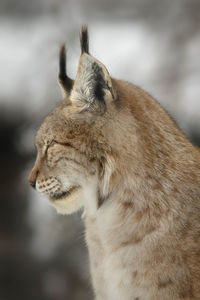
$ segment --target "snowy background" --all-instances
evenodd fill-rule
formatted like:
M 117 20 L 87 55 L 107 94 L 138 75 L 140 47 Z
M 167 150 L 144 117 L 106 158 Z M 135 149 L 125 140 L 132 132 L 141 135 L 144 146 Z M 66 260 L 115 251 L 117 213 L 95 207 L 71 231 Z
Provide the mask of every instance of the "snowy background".
M 68 43 L 68 75 L 75 77 L 80 53 L 79 42 L 79 31 L 82 24 L 89 24 L 90 52 L 97 58 L 104 63 L 113 77 L 133 82 L 147 91 L 163 105 L 195 144 L 200 144 L 200 0 L 128 0 L 118 1 L 104 0 L 100 1 L 86 0 L 0 0 L 0 65 L 1 69 L 0 84 L 0 197 L 0 300 L 52 300 L 65 300 L 92 299 L 87 260 L 87 253 L 84 241 L 84 230 L 79 215 L 65 217 L 57 215 L 45 199 L 30 189 L 27 182 L 27 177 L 35 159 L 34 137 L 41 120 L 62 100 L 57 82 L 59 45 L 64 41 Z

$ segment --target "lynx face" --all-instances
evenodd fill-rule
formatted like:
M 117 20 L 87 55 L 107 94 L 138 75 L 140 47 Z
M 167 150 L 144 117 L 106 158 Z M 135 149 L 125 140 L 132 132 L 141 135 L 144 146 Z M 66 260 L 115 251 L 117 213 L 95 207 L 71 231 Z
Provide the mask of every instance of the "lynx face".
M 81 124 L 79 117 L 79 113 L 73 115 L 74 120 L 67 119 L 66 117 L 70 112 L 71 105 L 66 113 L 66 106 L 60 106 L 51 115 L 47 117 L 38 132 L 35 143 L 37 148 L 38 153 L 35 165 L 29 177 L 29 181 L 33 183 L 37 191 L 48 197 L 52 205 L 56 207 L 57 211 L 61 213 L 71 213 L 79 209 L 83 206 L 87 206 L 87 202 L 92 198 L 89 209 L 95 209 L 97 202 L 97 197 L 99 176 L 100 168 L 97 157 L 92 152 L 93 150 L 91 144 L 93 138 L 90 133 L 89 140 L 87 132 L 89 130 L 90 124 Z
M 53 139 L 49 144 L 47 143 L 41 148 L 38 144 L 38 161 L 37 163 L 39 168 L 36 183 L 36 190 L 49 198 L 52 203 L 60 213 L 71 213 L 84 205 L 84 196 L 87 192 L 87 189 L 91 188 L 96 189 L 96 167 L 95 163 L 88 161 L 86 155 L 83 154 L 71 144 L 62 144 Z M 35 168 L 37 168 L 36 164 Z
M 69 79 L 65 73 L 65 51 L 64 47 L 61 48 L 60 57 L 60 68 L 59 81 L 64 95 L 64 99 L 54 112 L 47 117 L 38 131 L 35 144 L 38 152 L 35 165 L 29 176 L 29 181 L 32 187 L 49 198 L 50 201 L 60 213 L 71 213 L 77 210 L 83 206 L 88 210 L 92 211 L 96 209 L 101 197 L 105 197 L 108 192 L 107 187 L 111 175 L 109 163 L 107 163 L 108 154 L 111 150 L 108 142 L 109 138 L 106 134 L 106 128 L 110 126 L 107 118 L 107 114 L 112 114 L 112 107 L 110 112 L 105 112 L 114 99 L 114 92 L 112 88 L 112 83 L 106 68 L 99 62 L 87 53 L 87 32 L 82 31 L 82 48 L 83 52 L 80 59 L 78 72 L 75 81 Z

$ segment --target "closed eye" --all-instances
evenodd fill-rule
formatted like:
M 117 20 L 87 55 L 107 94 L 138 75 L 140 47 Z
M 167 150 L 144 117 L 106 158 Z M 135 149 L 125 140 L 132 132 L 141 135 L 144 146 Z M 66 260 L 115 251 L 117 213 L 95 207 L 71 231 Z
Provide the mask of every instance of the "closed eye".
M 50 146 L 51 145 L 47 145 L 45 149 L 45 155 L 46 155 L 48 150 Z
M 75 148 L 71 143 L 67 142 L 63 142 L 55 140 L 53 140 L 52 143 L 55 143 L 63 146 Z
M 79 151 L 81 150 L 75 147 L 75 146 L 68 142 L 64 142 L 58 141 L 54 139 L 55 140 L 53 140 L 48 144 L 46 145 L 45 154 L 46 155 L 49 148 L 50 147 L 54 145 L 55 144 L 60 145 L 66 147 L 73 148 L 74 150 L 80 152 L 78 153 L 82 153 Z
M 52 141 L 46 144 L 45 151 L 45 155 L 46 155 L 48 150 L 50 146 L 55 145 L 53 144 L 58 143 L 54 140 L 52 140 Z
M 70 143 L 66 142 L 67 143 L 62 142 L 64 143 L 60 142 L 57 142 L 58 144 L 69 147 L 73 147 Z
M 50 147 L 54 145 L 55 144 L 62 145 L 63 146 L 70 147 L 74 148 L 71 144 L 67 142 L 65 143 L 66 142 L 61 142 L 56 140 L 52 140 L 51 142 L 47 144 L 45 150 L 45 154 L 46 154 L 49 148 Z

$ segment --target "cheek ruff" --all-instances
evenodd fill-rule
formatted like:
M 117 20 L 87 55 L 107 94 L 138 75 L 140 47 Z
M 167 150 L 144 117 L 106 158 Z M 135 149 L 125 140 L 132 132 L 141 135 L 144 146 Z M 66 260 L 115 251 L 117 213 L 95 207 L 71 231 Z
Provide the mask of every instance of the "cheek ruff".
M 55 192 L 50 194 L 50 200 L 54 201 L 63 199 L 68 197 L 69 196 L 70 196 L 80 188 L 78 186 L 74 186 L 65 191 L 61 191 Z

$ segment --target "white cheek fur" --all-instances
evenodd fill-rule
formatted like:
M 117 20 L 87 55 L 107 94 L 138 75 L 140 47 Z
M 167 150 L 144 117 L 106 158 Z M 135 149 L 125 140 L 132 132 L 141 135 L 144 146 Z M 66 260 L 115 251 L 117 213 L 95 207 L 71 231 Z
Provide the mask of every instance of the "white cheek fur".
M 56 209 L 58 213 L 63 215 L 67 214 L 71 214 L 77 211 L 83 207 L 84 203 L 82 196 L 82 190 L 80 187 L 80 190 L 78 190 L 72 193 L 71 195 L 64 198 L 62 200 L 50 201 L 51 205 Z
M 94 176 L 86 179 L 85 178 L 79 181 L 81 186 L 80 188 L 69 196 L 61 200 L 58 200 L 50 203 L 56 208 L 56 209 L 58 213 L 63 214 L 71 214 L 76 211 L 82 208 L 84 208 L 84 215 L 94 215 L 97 210 L 98 197 L 97 196 L 97 178 L 98 177 Z
M 97 189 L 98 189 L 97 185 L 98 181 L 96 174 L 95 176 L 89 178 L 85 184 L 83 189 L 84 207 L 85 208 L 84 215 L 93 215 L 96 213 L 98 206 L 98 193 Z

